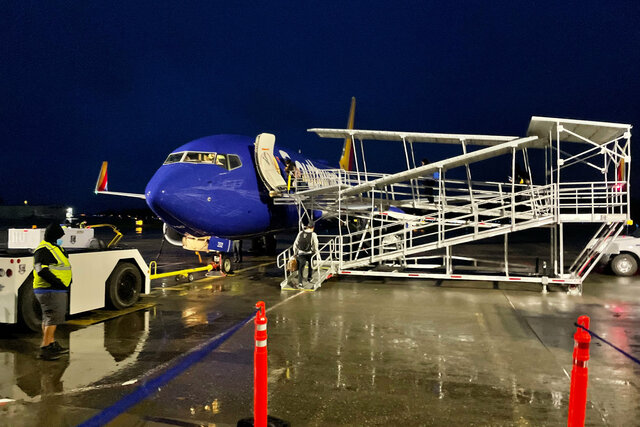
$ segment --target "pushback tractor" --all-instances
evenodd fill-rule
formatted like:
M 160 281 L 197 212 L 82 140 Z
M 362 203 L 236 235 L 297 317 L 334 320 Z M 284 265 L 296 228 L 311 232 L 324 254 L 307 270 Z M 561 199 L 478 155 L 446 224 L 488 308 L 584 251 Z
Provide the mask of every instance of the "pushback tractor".
M 73 315 L 91 310 L 109 307 L 118 310 L 133 306 L 139 299 L 141 293 L 148 293 L 150 289 L 150 282 L 147 265 L 137 249 L 121 249 L 108 247 L 95 238 L 93 228 L 66 228 L 62 246 L 68 251 L 73 274 L 73 279 L 69 295 L 69 314 Z M 33 292 L 33 274 L 34 262 L 33 251 L 44 237 L 44 229 L 9 229 L 7 249 L 0 253 L 0 323 L 11 324 L 19 324 L 26 329 L 37 331 L 41 329 L 42 312 Z

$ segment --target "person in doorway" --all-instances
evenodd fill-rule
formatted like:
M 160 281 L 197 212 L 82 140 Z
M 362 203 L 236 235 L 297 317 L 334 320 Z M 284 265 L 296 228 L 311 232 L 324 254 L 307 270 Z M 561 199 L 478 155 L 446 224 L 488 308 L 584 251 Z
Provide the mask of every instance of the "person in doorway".
M 38 357 L 45 360 L 56 360 L 70 351 L 63 347 L 55 340 L 54 336 L 57 326 L 64 323 L 68 305 L 69 291 L 72 280 L 71 264 L 65 250 L 61 247 L 64 231 L 58 223 L 51 223 L 45 230 L 44 239 L 37 247 L 34 254 L 33 286 L 35 296 L 41 307 L 43 321 L 42 325 L 43 337 Z
M 432 177 L 428 177 L 424 179 L 424 185 L 425 197 L 429 203 L 434 203 L 434 190 L 435 182 L 433 178 Z M 430 162 L 427 158 L 423 158 L 420 165 L 425 166 L 431 163 Z
M 287 176 L 287 190 L 290 191 L 292 187 L 294 190 L 297 186 L 297 183 L 301 176 L 300 171 L 295 163 L 288 157 L 285 161 L 285 172 Z
M 233 250 L 234 262 L 239 263 L 243 262 L 242 261 L 242 240 L 234 240 L 233 243 Z
M 303 274 L 304 270 L 304 266 L 308 264 L 308 276 L 307 280 L 311 282 L 313 275 L 313 270 L 311 264 L 311 257 L 318 252 L 318 239 L 317 235 L 314 231 L 314 224 L 311 220 L 302 231 L 300 231 L 294 243 L 294 254 L 297 258 L 299 287 L 304 287 Z

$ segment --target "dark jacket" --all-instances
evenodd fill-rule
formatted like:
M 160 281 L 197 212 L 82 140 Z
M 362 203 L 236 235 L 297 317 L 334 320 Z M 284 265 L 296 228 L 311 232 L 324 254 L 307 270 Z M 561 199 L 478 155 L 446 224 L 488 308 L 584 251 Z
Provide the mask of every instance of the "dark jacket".
M 64 285 L 61 280 L 56 277 L 48 268 L 42 268 L 43 265 L 57 264 L 58 262 L 51 252 L 46 248 L 43 247 L 35 251 L 34 256 L 34 268 L 39 269 L 38 273 L 40 277 L 50 284 L 51 286 L 45 289 L 40 288 L 40 291 L 53 290 L 60 290 L 67 291 L 69 288 Z M 45 230 L 44 240 L 52 244 L 57 246 L 56 241 L 64 235 L 64 232 L 58 223 L 51 223 Z M 60 248 L 64 254 L 64 255 L 68 257 L 68 255 L 64 249 Z

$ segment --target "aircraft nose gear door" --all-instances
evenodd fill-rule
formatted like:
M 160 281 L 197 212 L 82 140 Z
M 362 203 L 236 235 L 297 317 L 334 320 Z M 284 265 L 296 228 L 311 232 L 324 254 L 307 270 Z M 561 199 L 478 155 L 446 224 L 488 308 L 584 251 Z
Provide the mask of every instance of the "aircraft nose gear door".
M 275 139 L 274 134 L 262 133 L 257 136 L 255 144 L 255 158 L 258 172 L 263 182 L 272 195 L 286 189 L 286 183 L 281 174 L 276 160 L 273 154 Z

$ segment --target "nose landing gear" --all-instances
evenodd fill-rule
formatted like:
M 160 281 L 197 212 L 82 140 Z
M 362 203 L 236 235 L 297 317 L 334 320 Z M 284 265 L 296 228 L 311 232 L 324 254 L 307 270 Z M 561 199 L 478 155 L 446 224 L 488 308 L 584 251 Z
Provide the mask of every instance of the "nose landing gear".
M 213 256 L 213 260 L 211 264 L 213 267 L 212 271 L 218 271 L 224 276 L 230 274 L 233 270 L 233 263 L 230 257 L 225 253 L 218 253 Z

